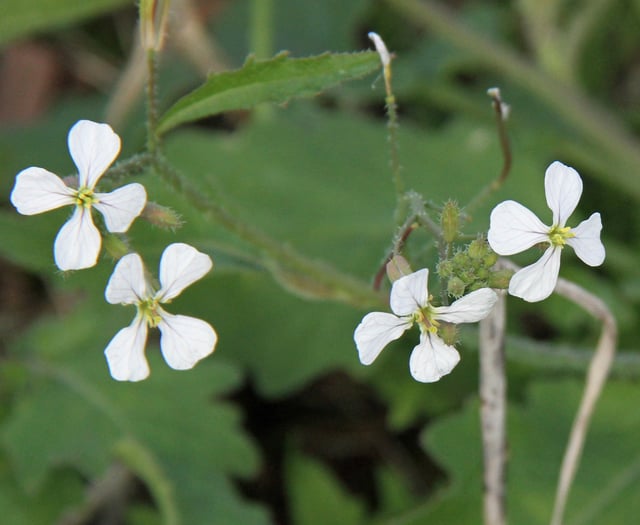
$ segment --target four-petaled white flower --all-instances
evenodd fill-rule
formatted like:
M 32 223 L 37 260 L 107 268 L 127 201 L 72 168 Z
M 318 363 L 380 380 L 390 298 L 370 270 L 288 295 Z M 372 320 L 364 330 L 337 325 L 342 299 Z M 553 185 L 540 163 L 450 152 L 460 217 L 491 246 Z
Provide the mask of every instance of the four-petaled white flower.
M 390 296 L 390 306 L 393 313 L 373 312 L 366 315 L 355 330 L 354 338 L 359 354 L 360 361 L 366 365 L 371 364 L 387 344 L 397 339 L 416 322 L 420 328 L 420 343 L 413 349 L 410 359 L 410 373 L 418 382 L 434 382 L 452 371 L 461 358 L 458 351 L 452 346 L 446 344 L 437 334 L 440 321 L 457 324 L 476 322 L 486 317 L 491 310 L 497 299 L 495 292 L 488 288 L 479 289 L 457 300 L 449 306 L 434 307 L 429 303 L 428 286 L 428 269 L 423 269 L 400 278 L 393 283 Z
M 106 228 L 110 231 L 119 233 L 127 231 L 133 221 L 142 211 L 146 202 L 146 192 L 142 185 L 133 183 L 108 193 L 93 192 L 97 182 L 118 155 L 121 144 L 120 139 L 107 124 L 101 124 L 86 120 L 80 120 L 71 129 L 68 136 L 68 146 L 70 154 L 78 170 L 78 188 L 71 188 L 58 176 L 42 168 L 30 167 L 18 173 L 11 197 L 11 201 L 20 214 L 33 215 L 68 205 L 75 206 L 74 213 L 59 231 L 54 244 L 54 256 L 56 264 L 63 271 L 92 267 L 96 264 L 101 245 L 101 236 L 92 219 L 90 208 L 94 207 L 103 215 Z
M 567 220 L 575 209 L 581 196 L 583 187 L 581 178 L 575 170 L 555 160 L 547 169 L 545 176 L 545 193 L 548 206 L 553 211 L 553 222 L 551 227 L 542 223 L 533 212 L 515 201 L 508 200 L 497 205 L 491 213 L 488 241 L 492 249 L 500 255 L 512 255 L 525 250 L 539 243 L 548 243 L 548 247 L 540 259 L 535 263 L 516 272 L 511 279 L 509 286 L 509 293 L 530 302 L 540 301 L 548 297 L 554 290 L 559 273 L 561 251 L 565 244 L 570 245 L 581 260 L 590 266 L 600 266 L 605 258 L 605 249 L 599 237 L 602 227 L 600 213 L 594 213 L 587 219 L 574 228 L 565 226 Z
M 120 330 L 105 349 L 105 354 L 112 377 L 118 380 L 139 381 L 149 376 L 149 368 L 144 352 L 149 327 L 158 327 L 161 333 L 160 346 L 164 359 L 171 368 L 179 370 L 190 369 L 200 360 L 213 352 L 217 339 L 216 331 L 206 321 L 183 315 L 174 315 L 165 311 L 160 305 L 169 302 L 181 293 L 184 288 L 204 276 L 213 266 L 209 256 L 186 244 L 175 243 L 168 246 L 162 254 L 159 271 L 160 290 L 156 291 L 147 281 L 142 260 L 137 253 L 125 255 L 117 264 L 105 290 L 106 300 L 112 304 L 134 304 L 137 308 L 137 313 L 131 325 Z

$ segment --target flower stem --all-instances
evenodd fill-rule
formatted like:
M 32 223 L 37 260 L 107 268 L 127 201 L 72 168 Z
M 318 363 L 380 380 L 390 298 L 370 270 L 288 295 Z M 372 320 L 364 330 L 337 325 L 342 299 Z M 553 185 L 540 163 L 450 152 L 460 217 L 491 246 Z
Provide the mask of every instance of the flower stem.
M 500 92 L 496 87 L 488 91 L 492 99 L 492 106 L 494 110 L 496 123 L 503 161 L 503 165 L 500 173 L 496 179 L 482 189 L 465 207 L 465 211 L 470 214 L 492 193 L 498 190 L 506 180 L 509 174 L 512 163 L 512 156 L 510 143 L 506 128 L 506 122 L 507 116 L 504 104 L 500 96 Z
M 146 57 L 147 73 L 146 98 L 147 104 L 147 149 L 149 153 L 154 154 L 158 150 L 159 144 L 159 138 L 157 132 L 158 113 L 157 104 L 157 77 L 158 73 L 157 54 L 155 49 L 148 49 Z
M 504 348 L 506 321 L 506 299 L 504 291 L 499 291 L 498 300 L 489 316 L 480 322 L 479 335 L 479 349 L 480 371 L 479 392 L 481 403 L 480 411 L 484 464 L 483 474 L 484 482 L 483 508 L 485 525 L 506 525 L 505 485 L 507 458 L 506 418 L 507 404 L 507 387 Z
M 266 259 L 265 266 L 284 287 L 300 295 L 310 298 L 336 300 L 360 307 L 379 306 L 386 302 L 381 295 L 369 289 L 366 283 L 343 273 L 326 263 L 309 259 L 287 245 L 282 244 L 258 229 L 237 219 L 228 212 L 217 202 L 211 199 L 196 187 L 165 159 L 158 155 L 154 161 L 154 167 L 162 178 L 172 187 L 186 197 L 195 208 L 202 212 L 204 218 L 215 222 L 261 251 Z
M 640 186 L 632 174 L 640 172 L 640 148 L 637 142 L 623 126 L 608 112 L 594 101 L 586 97 L 584 93 L 551 77 L 513 51 L 493 42 L 456 19 L 450 11 L 432 0 L 384 0 L 390 5 L 408 17 L 414 25 L 429 29 L 458 47 L 465 50 L 493 69 L 507 76 L 535 95 L 561 116 L 587 141 L 586 147 L 596 148 L 610 158 L 618 169 L 610 168 L 606 173 L 608 180 L 633 195 L 636 200 L 640 200 Z

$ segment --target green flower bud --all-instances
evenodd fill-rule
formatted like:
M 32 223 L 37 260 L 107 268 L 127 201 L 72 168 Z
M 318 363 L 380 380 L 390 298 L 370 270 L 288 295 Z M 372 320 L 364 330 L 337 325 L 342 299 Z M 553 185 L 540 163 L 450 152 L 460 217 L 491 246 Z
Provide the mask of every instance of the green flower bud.
M 510 280 L 513 274 L 512 270 L 505 269 L 501 270 L 490 272 L 489 279 L 489 287 L 499 289 L 504 289 L 508 288 Z
M 443 322 L 439 329 L 439 334 L 443 340 L 447 345 L 455 345 L 458 341 L 456 325 L 448 323 Z
M 476 260 L 483 259 L 490 250 L 487 241 L 483 238 L 478 238 L 471 242 L 468 247 L 467 251 L 470 258 Z
M 495 252 L 491 251 L 484 257 L 483 261 L 486 268 L 489 268 L 493 266 L 497 261 L 499 256 Z
M 444 260 L 437 264 L 437 271 L 440 276 L 444 278 L 450 277 L 454 272 L 454 263 L 450 260 Z
M 486 280 L 478 280 L 468 287 L 468 291 L 471 292 L 484 288 L 489 287 L 488 281 Z
M 141 215 L 141 217 L 145 219 L 152 224 L 161 228 L 169 230 L 174 230 L 182 226 L 183 223 L 180 217 L 176 212 L 169 208 L 152 202 L 147 202 L 147 203 Z
M 126 242 L 119 236 L 115 234 L 109 233 L 104 233 L 103 236 L 103 246 L 107 254 L 109 254 L 114 260 L 118 260 L 125 255 L 130 252 L 130 249 Z
M 454 242 L 458 235 L 459 227 L 459 219 L 460 211 L 456 202 L 452 201 L 447 201 L 443 208 L 441 216 L 441 225 L 443 238 L 446 243 L 450 243 Z
M 479 267 L 475 275 L 477 280 L 486 280 L 489 276 L 489 271 L 488 269 L 484 267 Z
M 454 256 L 452 260 L 454 264 L 457 269 L 461 269 L 467 267 L 469 262 L 469 258 L 467 254 L 463 251 L 458 251 Z
M 461 297 L 464 293 L 466 285 L 461 278 L 457 277 L 452 277 L 448 282 L 447 286 L 447 290 L 448 294 L 452 296 L 457 298 Z

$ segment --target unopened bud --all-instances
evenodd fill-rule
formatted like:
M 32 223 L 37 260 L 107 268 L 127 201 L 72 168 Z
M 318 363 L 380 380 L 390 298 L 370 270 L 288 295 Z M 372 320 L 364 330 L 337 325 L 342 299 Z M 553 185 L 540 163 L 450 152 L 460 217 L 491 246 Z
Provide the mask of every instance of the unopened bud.
M 456 325 L 448 323 L 442 323 L 439 329 L 439 334 L 443 340 L 447 345 L 453 346 L 458 342 L 457 331 Z
M 118 260 L 125 255 L 131 251 L 127 243 L 119 236 L 115 234 L 111 233 L 104 233 L 102 244 L 107 254 L 113 258 L 114 260 Z
M 406 259 L 402 256 L 397 254 L 392 257 L 392 258 L 386 265 L 386 269 L 387 275 L 390 281 L 394 282 L 403 276 L 411 274 L 412 272 L 410 265 Z
M 464 293 L 466 285 L 461 278 L 457 277 L 452 277 L 447 284 L 447 290 L 448 294 L 456 298 L 461 297 Z
M 441 227 L 444 241 L 448 243 L 454 242 L 458 235 L 460 210 L 456 202 L 452 201 L 448 201 L 444 205 L 441 216 Z
M 499 256 L 495 252 L 491 251 L 484 257 L 484 266 L 487 268 L 491 268 L 498 260 Z
M 450 260 L 444 260 L 437 264 L 437 271 L 440 277 L 445 278 L 449 277 L 453 274 L 454 268 L 454 263 Z
M 490 250 L 487 242 L 484 238 L 479 238 L 471 242 L 468 247 L 468 255 L 473 259 L 483 259 L 487 254 Z
M 513 274 L 512 270 L 505 269 L 501 270 L 498 270 L 494 272 L 490 272 L 489 279 L 489 287 L 499 289 L 506 289 L 509 287 L 509 283 Z
M 141 215 L 141 217 L 145 219 L 152 224 L 163 229 L 172 230 L 172 231 L 182 226 L 183 222 L 180 217 L 176 212 L 169 208 L 152 202 L 148 202 L 145 207 Z
M 383 67 L 386 68 L 390 65 L 391 59 L 390 55 L 386 46 L 382 39 L 377 33 L 373 32 L 369 32 L 368 35 L 369 39 L 373 42 L 376 49 L 380 57 Z

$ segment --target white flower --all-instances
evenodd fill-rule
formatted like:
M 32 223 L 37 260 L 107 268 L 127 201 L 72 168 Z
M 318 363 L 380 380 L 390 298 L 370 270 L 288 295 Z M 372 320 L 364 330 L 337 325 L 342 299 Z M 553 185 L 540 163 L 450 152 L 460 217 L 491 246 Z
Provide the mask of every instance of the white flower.
M 60 230 L 54 244 L 54 256 L 56 264 L 62 271 L 87 268 L 95 265 L 101 248 L 101 236 L 92 219 L 90 208 L 94 207 L 103 215 L 106 228 L 112 232 L 125 232 L 144 208 L 146 201 L 146 192 L 142 185 L 133 183 L 108 193 L 96 193 L 94 189 L 99 179 L 116 158 L 120 150 L 120 139 L 107 124 L 101 124 L 86 120 L 80 120 L 71 129 L 68 136 L 68 146 L 70 154 L 78 170 L 78 188 L 71 188 L 58 176 L 42 168 L 30 167 L 18 173 L 11 197 L 11 201 L 20 214 L 33 215 L 68 205 L 76 207 L 73 214 Z
M 213 266 L 209 256 L 186 244 L 174 243 L 166 248 L 161 258 L 159 271 L 160 290 L 154 291 L 147 281 L 142 260 L 136 252 L 122 257 L 116 266 L 105 290 L 106 301 L 112 304 L 135 304 L 138 312 L 131 325 L 120 330 L 105 349 L 105 354 L 112 377 L 118 380 L 139 381 L 149 376 L 149 368 L 144 352 L 149 327 L 158 327 L 161 333 L 160 348 L 166 362 L 171 368 L 179 370 L 190 369 L 200 360 L 213 352 L 217 339 L 217 334 L 208 322 L 192 317 L 167 313 L 160 305 L 169 302 L 181 293 L 184 288 L 204 276 Z
M 371 364 L 387 344 L 397 339 L 416 322 L 420 328 L 420 343 L 413 349 L 410 359 L 410 373 L 418 382 L 434 382 L 452 371 L 461 358 L 455 347 L 446 344 L 437 334 L 440 321 L 457 324 L 476 322 L 487 316 L 497 300 L 495 292 L 488 288 L 479 289 L 461 298 L 449 306 L 434 307 L 429 303 L 428 286 L 428 269 L 423 269 L 402 277 L 393 283 L 390 296 L 390 308 L 395 313 L 374 312 L 367 314 L 355 330 L 354 338 L 359 354 L 360 361 L 366 365 Z
M 501 203 L 495 207 L 491 214 L 488 241 L 492 249 L 500 255 L 512 255 L 525 250 L 539 243 L 548 243 L 548 248 L 537 262 L 516 272 L 510 280 L 509 293 L 530 302 L 540 301 L 546 298 L 553 292 L 558 278 L 561 252 L 566 243 L 573 248 L 579 258 L 589 266 L 600 266 L 605 258 L 605 249 L 599 237 L 602 227 L 600 213 L 594 213 L 587 219 L 574 228 L 565 226 L 567 219 L 575 209 L 582 193 L 582 180 L 575 170 L 555 160 L 547 169 L 545 176 L 545 193 L 548 206 L 553 212 L 553 226 L 544 225 L 530 210 L 518 203 L 510 200 Z

